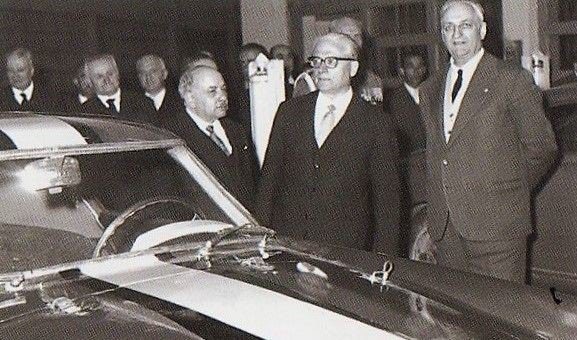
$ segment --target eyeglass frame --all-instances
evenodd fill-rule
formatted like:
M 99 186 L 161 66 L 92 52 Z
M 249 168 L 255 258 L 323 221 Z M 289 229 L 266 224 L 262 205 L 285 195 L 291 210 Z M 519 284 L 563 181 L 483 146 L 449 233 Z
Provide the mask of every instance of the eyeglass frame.
M 323 63 L 324 63 L 327 68 L 332 69 L 337 67 L 339 61 L 358 61 L 358 59 L 352 58 L 338 57 L 334 56 L 330 56 L 323 58 L 316 56 L 312 56 L 307 59 L 307 62 L 314 68 L 320 68 Z M 329 66 L 326 61 L 328 59 L 334 59 L 335 61 L 334 65 L 333 66 Z M 319 60 L 318 66 L 314 66 L 313 64 L 314 60 Z

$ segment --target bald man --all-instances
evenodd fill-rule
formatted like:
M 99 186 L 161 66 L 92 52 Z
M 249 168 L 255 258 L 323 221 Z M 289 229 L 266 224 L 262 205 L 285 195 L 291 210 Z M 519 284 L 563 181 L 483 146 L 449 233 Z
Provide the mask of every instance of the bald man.
M 351 87 L 351 79 L 359 69 L 358 47 L 352 39 L 342 34 L 330 33 L 316 40 L 310 61 L 320 91 L 288 100 L 281 104 L 277 112 L 264 162 L 257 195 L 257 217 L 262 224 L 275 229 L 278 233 L 299 239 L 310 240 L 346 247 L 397 255 L 399 251 L 399 180 L 397 171 L 398 155 L 397 143 L 392 130 L 390 117 L 381 113 L 378 108 L 367 103 L 354 93 Z
M 174 119 L 169 120 L 164 127 L 172 131 L 184 139 L 189 147 L 208 167 L 228 190 L 250 211 L 253 207 L 257 163 L 253 148 L 242 128 L 239 124 L 226 117 L 228 108 L 227 89 L 222 75 L 215 69 L 205 66 L 201 66 L 185 71 L 179 81 L 179 92 L 184 104 L 184 108 L 176 113 Z
M 168 71 L 162 58 L 156 55 L 143 55 L 136 63 L 136 68 L 139 81 L 143 91 L 141 98 L 143 111 L 141 116 L 148 122 L 159 126 L 163 125 L 163 121 L 171 118 L 177 110 L 180 110 L 182 103 L 177 93 L 166 86 L 166 80 L 168 76 Z

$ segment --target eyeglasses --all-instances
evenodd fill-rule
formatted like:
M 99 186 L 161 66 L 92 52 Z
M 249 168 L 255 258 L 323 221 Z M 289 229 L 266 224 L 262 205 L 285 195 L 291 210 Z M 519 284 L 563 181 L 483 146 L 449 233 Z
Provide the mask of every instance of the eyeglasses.
M 338 65 L 338 61 L 357 61 L 357 59 L 351 58 L 344 58 L 331 56 L 324 58 L 313 56 L 308 58 L 308 63 L 314 68 L 320 68 L 323 62 L 327 68 L 334 68 Z

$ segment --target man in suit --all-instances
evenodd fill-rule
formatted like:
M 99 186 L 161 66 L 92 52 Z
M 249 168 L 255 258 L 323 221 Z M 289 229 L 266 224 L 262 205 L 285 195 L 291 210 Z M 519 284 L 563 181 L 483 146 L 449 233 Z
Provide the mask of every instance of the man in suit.
M 287 99 L 292 97 L 294 82 L 299 73 L 298 70 L 296 73 L 295 60 L 295 55 L 290 46 L 285 44 L 278 44 L 271 47 L 270 52 L 271 59 L 283 60 L 284 73 L 285 93 L 285 98 Z
M 429 172 L 428 213 L 429 232 L 437 247 L 437 262 L 442 265 L 517 282 L 525 282 L 527 238 L 531 231 L 531 193 L 551 166 L 556 156 L 556 144 L 550 124 L 544 115 L 541 96 L 528 73 L 518 67 L 507 64 L 483 50 L 482 44 L 486 31 L 482 7 L 475 2 L 460 0 L 449 0 L 441 8 L 441 27 L 443 41 L 451 56 L 451 61 L 440 75 L 426 81 L 422 88 L 421 106 L 427 131 L 427 164 Z
M 419 87 L 424 80 L 427 72 L 425 64 L 422 57 L 418 55 L 408 55 L 403 58 L 403 62 L 402 66 L 399 70 L 399 74 L 403 81 L 403 85 L 391 91 L 389 107 L 396 124 L 398 141 L 400 149 L 400 155 L 402 159 L 408 158 L 413 151 L 417 150 L 424 149 L 426 140 L 425 128 L 422 123 L 419 105 L 420 101 L 419 96 Z
M 9 86 L 3 89 L 0 105 L 1 110 L 8 111 L 27 111 L 48 112 L 56 109 L 54 94 L 50 94 L 45 87 L 33 81 L 34 71 L 33 61 L 31 52 L 24 48 L 17 48 L 6 55 L 6 67 Z
M 139 81 L 144 91 L 142 98 L 141 96 L 143 110 L 141 116 L 145 121 L 158 126 L 162 125 L 162 120 L 169 119 L 174 115 L 176 111 L 181 110 L 182 102 L 176 92 L 166 87 L 165 83 L 168 76 L 168 72 L 163 59 L 155 55 L 144 55 L 137 61 L 136 66 Z
M 82 112 L 82 105 L 94 96 L 94 91 L 92 85 L 88 76 L 85 69 L 83 64 L 77 71 L 76 76 L 72 79 L 76 92 L 68 95 L 65 105 L 65 110 L 69 112 Z
M 256 157 L 243 129 L 239 124 L 226 117 L 228 106 L 227 92 L 223 77 L 218 71 L 206 66 L 199 66 L 184 72 L 180 79 L 179 86 L 179 91 L 184 103 L 184 108 L 176 113 L 173 119 L 167 121 L 165 127 L 184 139 L 187 144 L 230 192 L 249 210 L 253 208 L 255 188 L 255 179 L 257 168 Z
M 82 106 L 83 112 L 116 116 L 125 119 L 146 122 L 146 117 L 143 116 L 142 109 L 143 111 L 142 103 L 137 94 L 129 91 L 121 90 L 119 72 L 114 56 L 109 54 L 102 54 L 89 58 L 85 63 L 86 72 L 91 82 L 96 95 L 87 101 Z
M 358 46 L 346 34 L 330 33 L 317 39 L 314 44 L 313 55 L 309 60 L 314 70 L 319 91 L 286 101 L 280 105 L 275 118 L 258 188 L 257 201 L 257 217 L 261 223 L 274 229 L 280 234 L 307 240 L 313 240 L 340 246 L 366 250 L 380 251 L 393 255 L 399 254 L 399 190 L 397 145 L 389 117 L 381 114 L 377 108 L 367 103 L 352 91 L 351 82 L 359 67 L 358 56 Z

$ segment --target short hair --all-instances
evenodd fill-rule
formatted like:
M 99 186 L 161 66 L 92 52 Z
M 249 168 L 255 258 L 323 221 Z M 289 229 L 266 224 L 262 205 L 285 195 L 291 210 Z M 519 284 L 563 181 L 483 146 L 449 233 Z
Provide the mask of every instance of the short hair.
M 159 64 L 163 70 L 166 70 L 166 66 L 164 61 L 160 56 L 152 54 L 148 54 L 143 56 L 137 60 L 136 65 L 136 69 L 139 70 L 142 68 L 144 63 L 147 59 L 155 62 Z
M 346 54 L 351 58 L 359 58 L 359 47 L 353 39 L 348 36 L 344 34 L 338 33 L 329 33 L 324 35 L 317 38 L 314 43 L 313 51 L 316 49 L 318 44 L 325 41 L 331 42 L 337 45 L 346 49 L 344 52 Z
M 239 55 L 245 52 L 250 51 L 256 51 L 256 52 L 264 54 L 265 56 L 269 57 L 267 49 L 262 45 L 257 43 L 252 42 L 254 43 L 248 43 L 240 47 Z
M 329 27 L 329 31 L 335 33 L 342 33 L 340 32 L 343 26 L 353 26 L 357 28 L 361 32 L 363 31 L 363 27 L 360 21 L 357 20 L 349 17 L 343 17 L 334 20 L 330 22 Z
M 203 50 L 202 50 L 195 53 L 191 56 L 189 56 L 185 57 L 182 63 L 181 69 L 181 73 L 183 73 L 189 69 L 191 65 L 192 64 L 197 62 L 200 60 L 210 60 L 214 62 L 214 63 L 218 65 L 214 57 L 210 52 Z
M 178 90 L 181 97 L 184 97 L 185 94 L 189 92 L 193 85 L 196 79 L 195 73 L 198 71 L 203 69 L 212 70 L 220 73 L 220 72 L 211 68 L 207 66 L 196 66 L 198 67 L 191 68 L 184 71 L 180 78 L 179 83 Z
M 270 57 L 272 58 L 275 51 L 282 48 L 287 49 L 292 56 L 294 57 L 294 53 L 291 47 L 292 46 L 290 46 L 286 44 L 277 44 L 270 48 Z
M 30 67 L 33 67 L 33 63 L 32 54 L 29 50 L 25 48 L 19 47 L 7 53 L 5 58 L 7 63 L 8 59 L 15 58 L 22 59 L 26 60 L 26 61 Z
M 100 61 L 106 61 L 113 66 L 114 70 L 118 73 L 119 73 L 118 67 L 114 57 L 112 54 L 99 54 L 87 58 L 84 64 L 85 70 L 89 75 L 90 73 L 90 65 L 95 62 Z
M 484 11 L 482 6 L 478 2 L 469 0 L 447 0 L 442 6 L 440 11 L 440 15 L 441 19 L 442 17 L 447 10 L 453 5 L 458 3 L 462 3 L 467 5 L 471 7 L 474 11 L 476 15 L 480 20 L 482 22 L 484 22 Z

